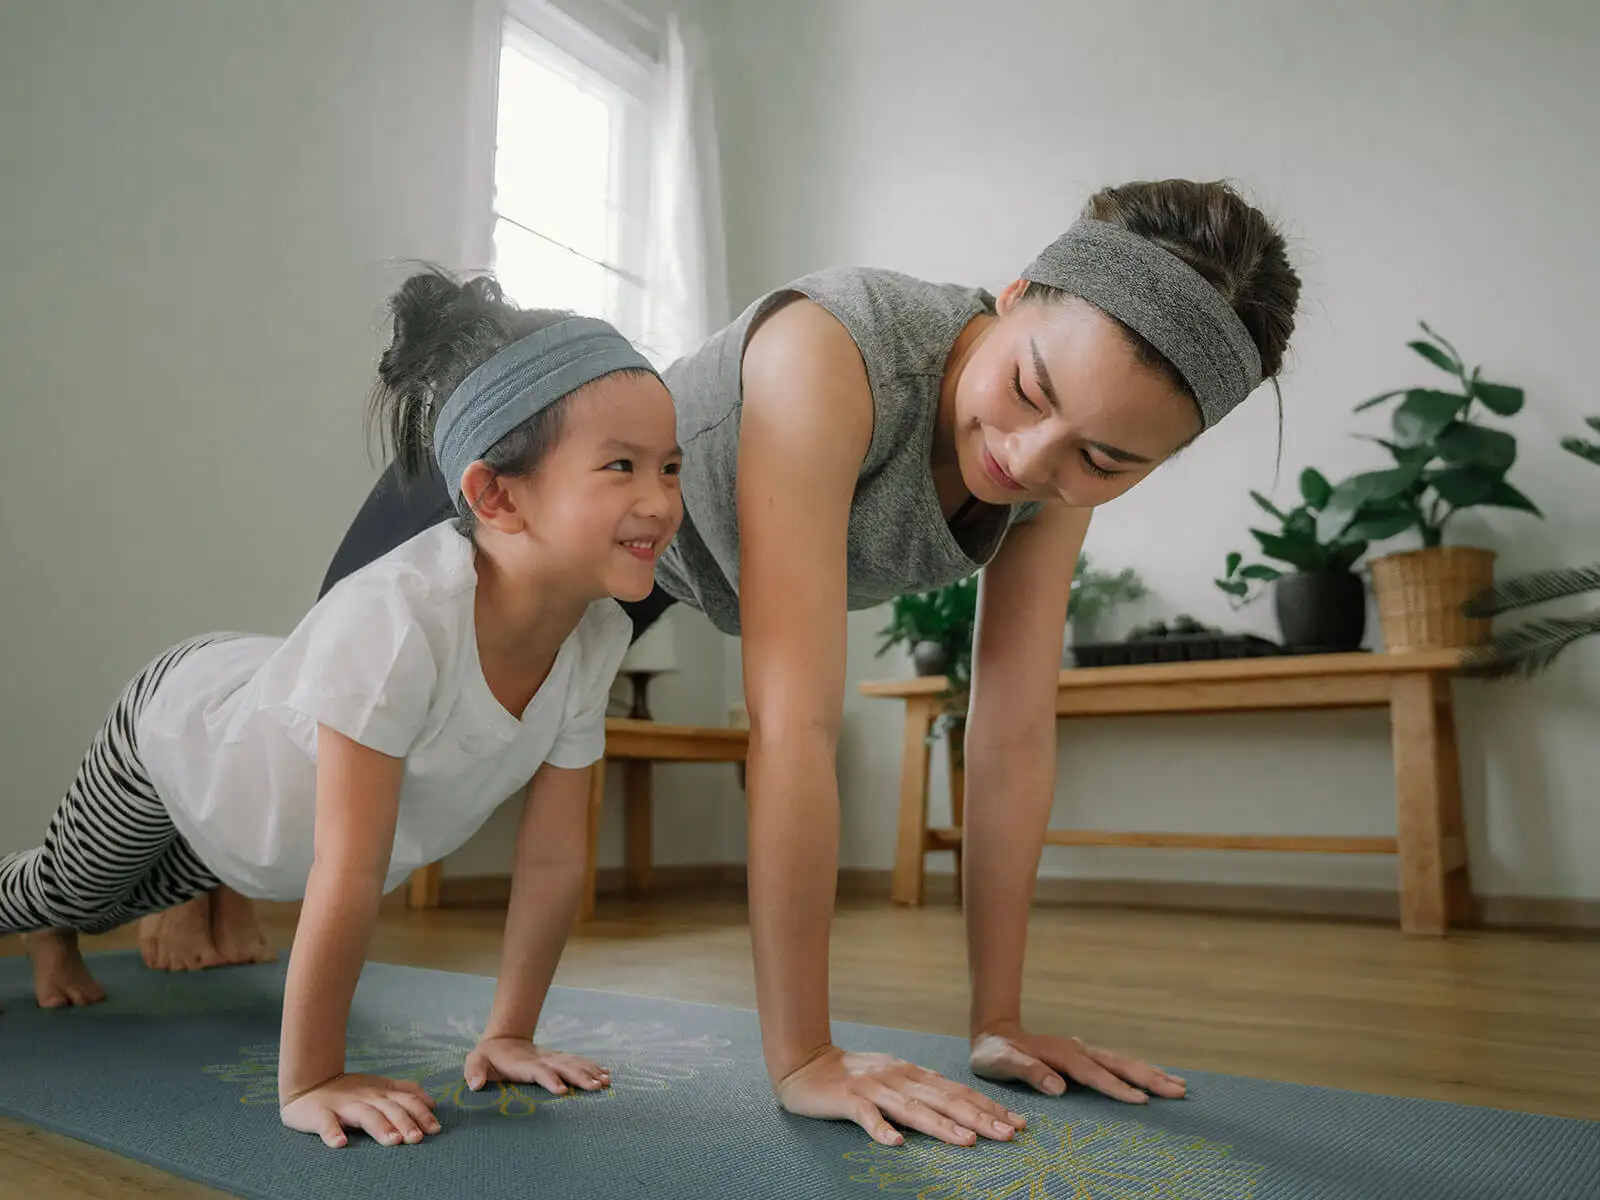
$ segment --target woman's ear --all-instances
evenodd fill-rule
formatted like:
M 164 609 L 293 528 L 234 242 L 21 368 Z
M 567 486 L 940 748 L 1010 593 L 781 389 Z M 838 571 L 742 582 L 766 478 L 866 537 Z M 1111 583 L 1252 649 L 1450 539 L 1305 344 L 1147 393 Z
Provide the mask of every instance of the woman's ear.
M 519 533 L 525 525 L 514 499 L 501 478 L 481 460 L 475 460 L 464 470 L 462 478 L 462 494 L 472 509 L 479 524 L 507 533 Z
M 1028 281 L 1019 278 L 1011 282 L 1000 294 L 997 298 L 997 313 L 1001 316 L 1007 315 L 1020 302 L 1022 294 L 1028 285 Z

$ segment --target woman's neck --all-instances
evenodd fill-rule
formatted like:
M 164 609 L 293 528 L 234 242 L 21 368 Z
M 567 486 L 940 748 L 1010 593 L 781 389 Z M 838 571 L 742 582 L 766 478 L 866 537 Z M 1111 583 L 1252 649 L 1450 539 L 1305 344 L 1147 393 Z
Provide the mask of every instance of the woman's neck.
M 962 375 L 968 363 L 996 318 L 985 313 L 971 319 L 957 336 L 947 357 L 941 380 L 939 400 L 930 459 L 936 490 L 947 519 L 972 498 L 962 479 L 956 447 L 957 422 L 956 397 Z

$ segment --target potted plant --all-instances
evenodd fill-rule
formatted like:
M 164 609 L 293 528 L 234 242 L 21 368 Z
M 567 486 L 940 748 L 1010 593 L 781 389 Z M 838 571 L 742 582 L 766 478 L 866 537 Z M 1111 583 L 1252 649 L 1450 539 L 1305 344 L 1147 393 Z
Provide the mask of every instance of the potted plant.
M 1368 537 L 1385 527 L 1376 514 L 1356 531 L 1353 522 L 1325 539 L 1319 532 L 1320 518 L 1335 491 L 1324 475 L 1312 467 L 1305 469 L 1299 480 L 1302 503 L 1286 513 L 1257 491 L 1249 493 L 1257 505 L 1279 522 L 1278 530 L 1249 529 L 1264 556 L 1282 565 L 1245 561 L 1239 551 L 1228 554 L 1223 575 L 1214 581 L 1236 609 L 1257 600 L 1266 584 L 1272 587 L 1280 634 L 1285 645 L 1301 650 L 1350 651 L 1360 648 L 1366 626 L 1366 595 L 1363 581 L 1353 568 L 1368 546 Z M 1392 517 L 1387 527 L 1396 533 L 1405 526 Z
M 1100 635 L 1099 623 L 1108 612 L 1120 604 L 1140 600 L 1149 594 L 1142 580 L 1131 567 L 1114 573 L 1100 570 L 1093 566 L 1087 553 L 1079 552 L 1072 581 L 1067 614 L 1073 644 L 1081 645 L 1091 643 Z
M 1584 638 L 1600 634 L 1600 609 L 1576 617 L 1535 619 L 1512 630 L 1496 634 L 1490 642 L 1467 653 L 1466 673 L 1489 678 L 1531 677 L 1545 670 L 1565 649 Z M 1484 619 L 1566 597 L 1600 590 L 1600 564 L 1579 568 L 1559 568 L 1541 571 L 1501 581 L 1478 594 L 1466 605 L 1468 615 Z M 1569 436 L 1561 441 L 1563 449 L 1600 466 L 1600 444 Z M 1586 424 L 1600 434 L 1600 417 L 1589 417 Z
M 1516 459 L 1517 442 L 1510 432 L 1478 420 L 1482 413 L 1511 418 L 1524 406 L 1522 389 L 1484 380 L 1478 367 L 1469 370 L 1454 347 L 1423 323 L 1427 340 L 1410 341 L 1409 348 L 1454 379 L 1452 389 L 1409 388 L 1382 394 L 1358 405 L 1356 412 L 1400 398 L 1392 412 L 1389 438 L 1369 438 L 1389 451 L 1394 466 L 1353 476 L 1337 485 L 1317 518 L 1318 534 L 1325 542 L 1342 536 L 1374 542 L 1414 528 L 1422 548 L 1391 553 L 1369 563 L 1386 646 L 1390 651 L 1480 645 L 1488 635 L 1488 620 L 1466 616 L 1463 603 L 1492 583 L 1495 552 L 1487 547 L 1444 544 L 1447 524 L 1462 509 L 1480 506 L 1502 507 L 1542 516 L 1535 504 L 1505 478 Z
M 878 632 L 883 640 L 877 652 L 879 657 L 896 645 L 904 645 L 911 653 L 914 669 L 920 675 L 946 675 L 962 686 L 970 677 L 971 650 L 976 614 L 978 576 L 974 574 L 964 579 L 937 589 L 897 596 L 892 603 L 890 623 Z

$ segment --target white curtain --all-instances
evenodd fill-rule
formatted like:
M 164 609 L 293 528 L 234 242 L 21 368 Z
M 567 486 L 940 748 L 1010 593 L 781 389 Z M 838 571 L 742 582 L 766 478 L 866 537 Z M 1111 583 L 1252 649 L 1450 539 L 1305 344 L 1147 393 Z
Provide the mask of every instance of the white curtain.
M 648 283 L 640 348 L 661 368 L 692 350 L 729 320 L 720 167 L 703 39 L 673 14 L 664 27 L 653 114 L 653 152 Z M 669 611 L 636 642 L 622 663 L 622 670 L 672 670 L 678 666 L 674 614 Z
M 719 160 L 703 38 L 674 14 L 668 17 L 663 34 L 655 102 L 648 290 L 642 338 L 643 348 L 661 367 L 692 350 L 729 320 Z

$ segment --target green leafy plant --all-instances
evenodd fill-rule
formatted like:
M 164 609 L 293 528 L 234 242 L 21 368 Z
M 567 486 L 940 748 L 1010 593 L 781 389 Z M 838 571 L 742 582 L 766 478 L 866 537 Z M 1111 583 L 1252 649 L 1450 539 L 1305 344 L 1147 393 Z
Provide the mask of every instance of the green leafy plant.
M 1532 677 L 1547 669 L 1568 647 L 1587 637 L 1600 634 L 1600 609 L 1576 617 L 1536 619 L 1494 636 L 1486 646 L 1473 649 L 1466 657 L 1466 673 L 1489 678 Z M 1498 582 L 1467 603 L 1463 611 L 1470 617 L 1487 618 L 1587 592 L 1600 591 L 1600 563 L 1586 567 L 1543 570 Z M 1562 438 L 1561 447 L 1587 461 L 1600 466 L 1600 446 L 1578 437 Z M 1591 429 L 1600 433 L 1600 416 L 1585 419 Z
M 1148 595 L 1148 588 L 1132 567 L 1113 573 L 1094 568 L 1087 553 L 1079 552 L 1075 568 L 1067 612 L 1068 619 L 1090 626 L 1117 605 L 1142 599 Z
M 1213 581 L 1228 597 L 1236 610 L 1260 597 L 1262 586 L 1295 572 L 1350 571 L 1369 546 L 1367 531 L 1386 527 L 1375 517 L 1351 523 L 1327 538 L 1320 533 L 1321 517 L 1336 490 L 1314 467 L 1303 470 L 1299 480 L 1302 503 L 1286 513 L 1257 491 L 1249 492 L 1256 504 L 1280 523 L 1276 531 L 1250 528 L 1263 556 L 1284 565 L 1280 567 L 1260 562 L 1245 563 L 1242 553 L 1228 553 L 1223 575 Z M 1390 523 L 1395 531 L 1405 528 L 1397 519 Z
M 1477 420 L 1481 412 L 1507 419 L 1524 408 L 1523 389 L 1482 379 L 1480 367 L 1468 368 L 1452 344 L 1421 323 L 1428 340 L 1413 340 L 1407 346 L 1435 367 L 1453 377 L 1453 389 L 1411 388 L 1383 393 L 1355 407 L 1357 412 L 1399 399 L 1390 415 L 1391 436 L 1367 438 L 1386 449 L 1394 461 L 1394 467 L 1354 475 L 1336 486 L 1318 517 L 1318 535 L 1327 542 L 1343 535 L 1375 542 L 1415 528 L 1425 548 L 1442 546 L 1447 524 L 1456 513 L 1469 507 L 1494 506 L 1543 515 L 1533 502 L 1505 478 L 1517 458 L 1517 442 L 1512 433 Z
M 934 590 L 902 594 L 892 602 L 890 623 L 878 632 L 882 640 L 876 655 L 881 656 L 896 645 L 904 645 L 916 656 L 917 648 L 931 643 L 942 651 L 943 669 L 947 684 L 941 695 L 944 702 L 926 737 L 931 744 L 948 731 L 960 756 L 959 728 L 966 715 L 971 678 L 971 654 L 976 621 L 978 577 L 977 573 Z
M 1562 448 L 1592 463 L 1600 465 L 1600 445 L 1576 436 L 1570 436 L 1562 439 L 1560 443 Z M 1600 416 L 1592 416 L 1585 419 L 1586 423 L 1595 434 L 1600 434 Z
M 883 641 L 876 653 L 881 656 L 894 646 L 901 645 L 914 652 L 917 646 L 926 643 L 937 645 L 945 652 L 945 673 L 956 684 L 963 687 L 970 681 L 971 651 L 976 619 L 978 576 L 974 574 L 964 579 L 937 589 L 900 595 L 892 601 L 890 623 L 878 632 Z

